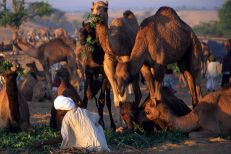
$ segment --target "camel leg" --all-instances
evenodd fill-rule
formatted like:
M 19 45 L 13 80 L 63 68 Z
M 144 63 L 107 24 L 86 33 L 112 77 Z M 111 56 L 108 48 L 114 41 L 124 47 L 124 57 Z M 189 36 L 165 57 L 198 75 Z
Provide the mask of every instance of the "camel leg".
M 142 76 L 143 76 L 146 82 L 150 92 L 150 97 L 153 103 L 154 101 L 155 103 L 155 98 L 154 100 L 155 96 L 154 81 L 154 79 L 150 69 L 148 66 L 143 65 L 141 69 Z
M 138 108 L 138 106 L 139 104 L 142 96 L 139 85 L 139 77 L 138 75 L 137 79 L 135 79 L 132 83 L 133 93 L 134 91 L 135 97 L 135 103 Z
M 111 127 L 114 131 L 116 128 L 116 124 L 115 126 L 114 120 L 112 116 L 111 106 L 111 102 L 110 91 L 110 87 L 107 86 L 108 82 L 108 81 L 107 79 L 106 90 L 106 104 L 108 109 L 111 125 Z
M 157 101 L 161 101 L 162 99 L 161 91 L 162 87 L 163 81 L 164 76 L 165 68 L 162 64 L 156 64 L 154 71 L 156 72 L 154 72 L 155 76 L 154 75 L 155 79 L 155 93 L 154 97 Z
M 103 95 L 101 91 L 100 97 L 101 98 L 97 100 L 95 97 L 96 104 L 98 111 L 99 117 L 100 117 L 99 121 L 100 125 L 104 128 L 102 129 L 105 129 L 105 126 L 103 116 L 103 111 L 105 103 L 105 99 L 102 97 L 105 97 L 104 94 Z
M 115 107 L 119 108 L 119 103 L 122 102 L 124 102 L 126 99 L 126 95 L 125 95 L 122 97 L 120 96 L 118 91 L 117 89 L 116 82 L 114 78 L 115 72 L 116 62 L 115 58 L 110 55 L 106 53 L 104 56 L 104 71 L 110 84 L 112 88 L 114 99 L 114 103 Z
M 52 95 L 51 88 L 52 90 L 51 81 L 52 83 L 51 78 L 51 74 L 49 72 L 49 67 L 45 67 L 45 73 L 47 84 L 47 97 L 53 100 L 54 99 Z

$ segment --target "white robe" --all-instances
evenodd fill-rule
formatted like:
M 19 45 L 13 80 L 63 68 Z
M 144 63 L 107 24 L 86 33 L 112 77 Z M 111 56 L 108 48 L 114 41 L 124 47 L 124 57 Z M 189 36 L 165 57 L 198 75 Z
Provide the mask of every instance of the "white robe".
M 79 108 L 75 108 L 67 112 L 63 119 L 62 124 L 61 133 L 63 140 L 61 146 L 61 148 L 75 147 L 80 148 L 85 148 L 91 151 L 99 152 L 106 151 L 110 151 L 110 150 L 107 145 L 106 139 L 104 134 L 103 129 L 98 122 L 99 118 L 99 116 L 95 115 L 88 111 L 89 110 Z

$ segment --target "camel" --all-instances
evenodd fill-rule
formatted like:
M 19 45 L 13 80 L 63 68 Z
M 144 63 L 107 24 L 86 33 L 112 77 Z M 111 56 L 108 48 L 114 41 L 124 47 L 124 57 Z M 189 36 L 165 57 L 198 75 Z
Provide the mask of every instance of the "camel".
M 119 90 L 121 95 L 123 95 L 125 86 L 133 80 L 134 76 L 138 74 L 143 64 L 146 64 L 154 68 L 155 88 L 155 92 L 150 91 L 151 98 L 154 98 L 154 104 L 162 99 L 161 93 L 161 89 L 166 65 L 176 62 L 187 81 L 190 92 L 192 96 L 192 103 L 194 107 L 197 104 L 200 97 L 200 82 L 201 58 L 202 52 L 200 43 L 196 36 L 192 30 L 187 24 L 183 22 L 173 9 L 168 7 L 162 7 L 152 16 L 147 18 L 141 23 L 139 32 L 137 34 L 135 44 L 132 50 L 131 55 L 129 61 L 117 64 L 116 70 L 116 74 L 115 74 Z
M 63 95 L 67 96 L 65 97 L 70 97 L 76 104 L 76 106 L 81 107 L 82 105 L 83 104 L 81 99 L 75 88 L 71 85 L 70 80 L 70 75 L 67 69 L 62 67 L 61 69 L 57 71 L 56 78 L 58 80 L 60 80 L 60 84 L 58 88 L 57 94 L 58 96 Z M 50 125 L 51 127 L 59 130 L 61 127 L 62 120 L 66 112 L 57 110 L 56 111 L 53 104 L 51 110 L 51 114 Z
M 66 30 L 65 30 L 62 28 L 58 28 L 56 29 L 55 29 L 53 33 L 54 33 L 55 38 L 68 38 L 68 34 L 67 34 Z
M 111 128 L 115 129 L 116 127 L 112 116 L 111 107 L 110 88 L 108 85 L 109 82 L 104 72 L 103 68 L 103 64 L 104 52 L 101 46 L 96 41 L 95 43 L 91 45 L 91 47 L 86 44 L 87 41 L 86 41 L 89 36 L 92 40 L 96 40 L 96 35 L 95 28 L 91 27 L 90 23 L 84 23 L 83 21 L 82 27 L 79 32 L 80 34 L 79 40 L 80 44 L 76 50 L 76 54 L 78 58 L 78 60 L 82 66 L 84 71 L 83 72 L 86 79 L 84 90 L 83 107 L 86 108 L 88 103 L 88 99 L 90 99 L 94 98 L 97 106 L 100 119 L 99 121 L 103 128 L 105 128 L 105 126 L 103 118 L 103 111 L 105 103 L 105 100 L 109 113 L 109 115 L 111 123 Z M 100 73 L 102 76 L 102 80 L 99 81 L 98 77 Z M 96 98 L 96 96 L 99 90 L 101 90 L 98 98 Z M 106 101 L 105 98 L 105 93 L 106 95 Z
M 25 65 L 29 68 L 29 72 L 32 72 L 36 77 L 38 79 L 42 81 L 46 80 L 45 79 L 45 72 L 43 71 L 39 71 L 36 65 L 35 61 L 34 61 L 30 63 L 28 63 Z
M 141 106 L 137 107 L 133 105 L 135 104 L 131 102 L 127 102 L 120 104 L 121 108 L 121 116 L 122 118 L 128 126 L 128 130 L 133 130 L 134 128 L 134 122 L 139 125 L 145 128 L 149 128 L 150 127 L 148 122 L 150 122 L 150 120 L 146 118 L 145 113 L 145 112 L 150 114 L 152 115 L 156 115 L 156 113 L 152 112 L 153 113 L 149 113 L 150 111 L 154 111 L 147 108 L 148 104 L 150 108 L 151 108 L 155 107 L 152 103 L 152 99 L 151 101 L 150 96 L 149 94 L 146 99 L 144 101 Z M 177 116 L 182 116 L 188 114 L 191 110 L 182 100 L 178 98 L 173 94 L 169 88 L 165 87 L 164 86 L 162 91 L 163 95 L 163 100 L 162 102 L 157 104 L 157 105 L 155 109 L 164 114 L 160 114 L 163 115 L 167 112 L 165 108 L 167 108 L 169 112 L 173 113 Z M 163 129 L 167 127 L 162 121 L 154 120 L 153 120 L 155 128 L 158 129 Z M 166 116 L 161 116 L 161 118 L 166 118 Z M 150 125 L 152 126 L 151 128 L 154 126 Z
M 150 102 L 145 105 L 145 109 L 146 117 L 150 120 L 154 121 L 158 121 L 161 123 L 165 124 L 165 128 L 171 128 L 175 129 L 184 133 L 189 133 L 189 137 L 194 138 L 203 137 L 216 136 L 220 134 L 231 134 L 231 125 L 229 121 L 231 120 L 231 85 L 215 92 L 211 92 L 202 97 L 200 101 L 196 107 L 189 113 L 184 116 L 178 116 L 170 111 L 168 107 L 162 105 L 164 109 L 161 109 L 157 107 L 150 106 Z
M 0 128 L 5 128 L 9 130 L 10 131 L 22 130 L 23 131 L 30 131 L 31 129 L 30 120 L 29 122 L 30 117 L 28 105 L 24 98 L 18 90 L 16 81 L 17 73 L 16 71 L 6 71 L 3 75 L 5 79 L 5 84 L 4 84 L 2 89 L 0 92 Z
M 114 19 L 108 28 L 108 2 L 99 1 L 92 4 L 91 12 L 93 16 L 92 19 L 93 22 L 96 22 L 96 34 L 100 44 L 104 51 L 105 52 L 103 65 L 104 67 L 104 71 L 111 85 L 114 97 L 114 104 L 116 108 L 118 117 L 119 113 L 118 109 L 119 107 L 119 102 L 124 102 L 126 98 L 124 94 L 123 98 L 119 95 L 117 86 L 114 74 L 115 74 L 115 70 L 116 64 L 120 61 L 124 62 L 128 60 L 132 49 L 139 26 L 136 18 L 134 14 L 129 10 L 128 10 L 123 13 L 123 17 Z M 139 86 L 139 82 L 135 81 L 132 83 L 135 96 L 135 101 L 138 106 L 141 98 L 141 94 Z M 138 75 L 135 79 L 138 80 Z
M 67 65 L 71 73 L 72 78 L 76 76 L 76 65 L 75 58 L 76 60 L 75 54 L 71 47 L 66 44 L 62 39 L 55 39 L 51 40 L 48 42 L 43 44 L 38 47 L 35 47 L 24 41 L 20 38 L 19 38 L 14 41 L 14 45 L 21 50 L 26 54 L 30 56 L 39 60 L 39 61 L 42 65 L 45 72 L 47 83 L 48 81 L 48 90 L 51 90 L 51 77 L 49 72 L 50 66 L 61 61 L 66 61 L 67 63 Z

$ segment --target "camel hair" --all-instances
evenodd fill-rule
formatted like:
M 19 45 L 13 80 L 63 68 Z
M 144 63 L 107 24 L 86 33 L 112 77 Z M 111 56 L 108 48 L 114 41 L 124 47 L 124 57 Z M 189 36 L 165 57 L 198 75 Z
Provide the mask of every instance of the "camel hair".
M 188 84 L 189 89 L 192 96 L 192 103 L 195 107 L 200 97 L 200 86 L 201 60 L 202 52 L 201 45 L 198 39 L 195 34 L 189 26 L 184 22 L 180 18 L 177 14 L 172 8 L 166 7 L 161 7 L 154 15 L 147 18 L 141 23 L 139 32 L 137 34 L 135 44 L 132 50 L 131 55 L 129 61 L 120 63 L 117 64 L 116 73 L 115 75 L 120 93 L 123 95 L 124 87 L 133 79 L 136 74 L 138 74 L 143 64 L 147 64 L 153 68 L 154 68 L 155 89 L 155 93 L 150 92 L 150 94 L 154 104 L 162 99 L 161 92 L 163 79 L 166 65 L 173 63 L 177 63 L 186 80 Z

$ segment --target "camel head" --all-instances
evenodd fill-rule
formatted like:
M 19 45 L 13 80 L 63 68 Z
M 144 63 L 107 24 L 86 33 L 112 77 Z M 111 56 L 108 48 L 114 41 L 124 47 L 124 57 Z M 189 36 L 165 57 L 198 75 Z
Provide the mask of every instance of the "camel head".
M 107 23 L 108 17 L 108 1 L 104 2 L 103 1 L 99 1 L 95 3 L 93 2 L 91 10 L 92 15 L 94 16 L 93 20 L 97 23 L 101 22 L 106 23 Z M 100 20 L 102 19 L 103 21 Z
M 160 114 L 158 110 L 156 105 L 153 103 L 151 99 L 148 99 L 142 106 L 144 110 L 144 113 L 147 119 L 153 121 L 159 118 Z
M 117 83 L 117 89 L 120 95 L 123 96 L 125 92 L 125 90 L 128 84 L 132 82 L 133 78 L 133 77 L 131 73 L 132 70 L 131 70 L 129 66 L 130 66 L 128 62 L 124 62 L 126 63 L 118 63 L 116 67 L 115 78 L 115 79 Z

